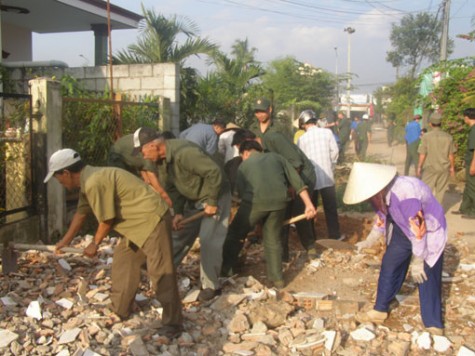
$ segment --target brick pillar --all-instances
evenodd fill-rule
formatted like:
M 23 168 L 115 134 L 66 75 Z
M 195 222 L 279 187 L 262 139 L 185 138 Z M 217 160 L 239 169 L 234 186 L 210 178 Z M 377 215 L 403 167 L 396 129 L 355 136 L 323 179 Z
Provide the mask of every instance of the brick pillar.
M 49 157 L 56 151 L 62 148 L 62 99 L 60 82 L 46 78 L 37 78 L 29 81 L 31 89 L 33 112 L 35 119 L 33 130 L 37 135 L 39 139 L 35 140 L 40 147 L 35 151 L 41 151 L 42 160 L 37 160 L 38 167 L 35 170 L 39 175 L 36 180 L 40 186 L 43 184 L 43 180 L 48 170 L 48 165 Z M 66 221 L 66 207 L 65 190 L 54 178 L 47 183 L 45 196 L 46 200 L 46 208 L 44 213 L 46 221 L 46 240 L 50 241 L 52 236 L 61 236 L 65 229 Z

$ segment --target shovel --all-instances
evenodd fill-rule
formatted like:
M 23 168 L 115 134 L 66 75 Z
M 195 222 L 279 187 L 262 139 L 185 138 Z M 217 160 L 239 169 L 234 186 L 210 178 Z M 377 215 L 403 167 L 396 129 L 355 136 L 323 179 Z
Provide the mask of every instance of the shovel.
M 17 255 L 16 250 L 31 250 L 53 252 L 57 249 L 54 245 L 28 244 L 10 243 L 4 245 L 2 252 L 2 271 L 4 275 L 18 271 L 17 259 Z M 66 253 L 72 253 L 81 254 L 83 253 L 83 249 L 74 248 L 70 247 L 64 247 L 60 250 Z

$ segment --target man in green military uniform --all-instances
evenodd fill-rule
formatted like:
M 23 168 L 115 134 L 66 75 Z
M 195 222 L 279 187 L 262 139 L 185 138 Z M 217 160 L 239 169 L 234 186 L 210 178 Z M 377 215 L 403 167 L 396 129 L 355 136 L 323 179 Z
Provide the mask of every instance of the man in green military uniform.
M 363 114 L 361 123 L 356 127 L 355 132 L 357 137 L 358 143 L 358 149 L 356 153 L 359 160 L 365 160 L 367 151 L 371 136 L 371 129 L 369 121 L 369 117 L 368 114 Z
M 447 133 L 441 130 L 441 124 L 442 120 L 441 115 L 437 113 L 433 113 L 430 119 L 431 130 L 422 136 L 420 145 L 418 149 L 419 157 L 417 171 L 417 176 L 432 189 L 432 191 L 438 202 L 442 205 L 443 197 L 448 186 L 449 182 L 449 176 L 455 176 L 454 155 L 455 149 L 452 137 Z
M 275 128 L 271 119 L 273 109 L 270 101 L 265 98 L 258 98 L 254 103 L 254 114 L 258 122 L 258 127 L 255 133 L 265 152 L 273 152 L 279 154 L 284 157 L 299 174 L 305 184 L 309 187 L 314 187 L 316 179 L 314 168 L 312 164 L 303 152 L 294 143 Z M 309 258 L 313 258 L 317 257 L 315 242 L 314 222 L 310 220 L 297 222 L 296 226 L 300 241 L 303 246 L 307 251 Z M 293 199 L 292 203 L 287 213 L 287 218 L 291 215 L 299 215 L 304 212 L 304 207 L 302 203 L 299 199 Z M 288 229 L 283 229 L 282 244 L 283 242 L 283 256 L 284 260 L 289 260 L 288 239 Z
M 194 143 L 183 139 L 174 139 L 166 140 L 159 134 L 150 128 L 140 128 L 134 134 L 134 145 L 136 151 L 141 151 L 145 158 L 166 166 L 167 180 L 166 189 L 172 199 L 175 212 L 172 227 L 176 230 L 180 229 L 180 221 L 184 218 L 185 202 L 188 208 L 186 212 L 187 217 L 204 209 L 205 216 L 189 224 L 177 234 L 173 236 L 174 263 L 179 263 L 189 250 L 198 236 L 200 237 L 200 275 L 202 291 L 199 296 L 200 301 L 209 300 L 220 293 L 219 277 L 222 261 L 222 247 L 227 233 L 231 204 L 230 185 L 221 167 L 202 149 Z
M 170 337 L 177 337 L 182 332 L 182 308 L 178 291 L 176 274 L 172 259 L 171 230 L 171 216 L 166 202 L 140 179 L 124 170 L 110 167 L 95 167 L 84 165 L 78 153 L 70 149 L 63 149 L 54 153 L 49 160 L 49 172 L 44 181 L 46 183 L 54 176 L 67 190 L 80 189 L 78 206 L 68 230 L 62 239 L 56 246 L 58 252 L 64 247 L 69 245 L 84 223 L 88 214 L 93 213 L 99 224 L 92 241 L 84 250 L 84 254 L 91 257 L 95 255 L 102 240 L 113 230 L 122 236 L 120 243 L 115 247 L 111 271 L 112 287 L 110 297 L 113 311 L 123 319 L 129 316 L 140 280 L 141 267 L 145 262 L 157 299 L 163 307 L 162 322 L 163 326 L 158 332 Z
M 111 147 L 108 158 L 108 166 L 116 167 L 124 169 L 137 176 L 141 177 L 144 181 L 152 186 L 162 197 L 171 208 L 172 206 L 172 201 L 161 185 L 157 176 L 157 170 L 156 166 L 152 161 L 144 159 L 141 155 L 132 155 L 133 147 L 133 134 L 129 134 L 118 139 Z
M 288 183 L 292 186 L 303 201 L 305 215 L 309 220 L 314 217 L 316 212 L 304 183 L 290 163 L 281 156 L 271 152 L 262 154 L 263 148 L 255 141 L 245 141 L 240 146 L 240 151 L 243 161 L 239 168 L 236 182 L 237 194 L 241 200 L 239 208 L 230 226 L 223 249 L 223 259 L 222 276 L 230 275 L 237 262 L 239 253 L 242 248 L 244 239 L 258 221 L 263 220 L 263 239 L 268 279 L 278 288 L 284 287 L 284 281 L 282 271 L 282 245 L 280 240 L 283 221 L 284 221 L 289 198 L 287 193 Z
M 469 132 L 467 146 L 467 150 L 465 156 L 466 179 L 462 202 L 458 211 L 452 213 L 462 214 L 462 218 L 475 219 L 475 108 L 469 108 L 463 111 L 464 122 L 470 127 Z

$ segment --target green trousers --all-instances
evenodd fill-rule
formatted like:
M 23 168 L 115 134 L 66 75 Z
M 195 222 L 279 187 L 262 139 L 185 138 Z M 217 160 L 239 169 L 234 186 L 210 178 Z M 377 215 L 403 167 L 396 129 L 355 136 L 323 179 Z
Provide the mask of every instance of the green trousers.
M 283 280 L 282 265 L 282 253 L 281 234 L 283 221 L 285 220 L 286 208 L 280 210 L 272 211 L 266 211 L 257 209 L 247 202 L 242 202 L 234 218 L 229 227 L 225 242 L 223 248 L 223 261 L 221 273 L 224 276 L 230 275 L 238 260 L 239 254 L 242 248 L 247 235 L 260 220 L 263 224 L 262 231 L 263 235 L 264 253 L 266 262 L 267 276 L 269 280 L 273 282 Z
M 358 147 L 357 155 L 359 160 L 365 160 L 369 142 L 367 141 L 369 140 L 365 139 L 363 140 L 359 140 Z
M 113 311 L 122 318 L 126 318 L 130 313 L 141 278 L 141 266 L 146 262 L 149 278 L 157 299 L 163 307 L 162 325 L 174 325 L 181 326 L 183 321 L 182 314 L 182 305 L 178 290 L 176 273 L 172 258 L 171 225 L 171 217 L 168 213 L 156 226 L 141 248 L 129 242 L 123 237 L 114 250 L 112 269 L 112 288 L 110 297 Z
M 475 176 L 471 176 L 469 173 L 469 165 L 466 165 L 466 179 L 465 186 L 463 194 L 462 202 L 459 210 L 463 213 L 470 216 L 475 216 Z
M 421 178 L 423 182 L 427 184 L 431 189 L 438 202 L 442 205 L 443 198 L 449 184 L 450 173 L 448 169 L 443 171 L 436 171 L 429 169 L 423 169 Z
M 416 169 L 417 167 L 419 158 L 418 149 L 420 141 L 420 139 L 419 139 L 409 144 L 406 143 L 406 157 L 405 164 L 404 175 L 408 176 L 409 174 L 410 166 L 413 165 Z

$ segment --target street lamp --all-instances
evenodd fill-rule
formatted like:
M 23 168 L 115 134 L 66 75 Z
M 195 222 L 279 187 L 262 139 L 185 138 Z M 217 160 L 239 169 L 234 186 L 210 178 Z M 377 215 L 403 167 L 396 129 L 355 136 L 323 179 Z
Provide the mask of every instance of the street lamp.
M 351 69 L 350 71 L 351 65 L 350 67 L 351 61 L 351 34 L 355 32 L 355 29 L 351 27 L 346 27 L 343 31 L 348 33 L 348 51 L 347 72 L 347 117 L 350 118 L 351 116 L 351 96 L 350 92 L 351 84 Z

